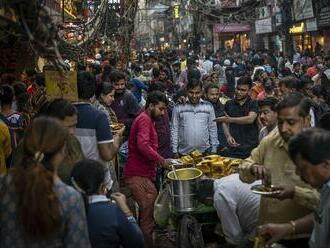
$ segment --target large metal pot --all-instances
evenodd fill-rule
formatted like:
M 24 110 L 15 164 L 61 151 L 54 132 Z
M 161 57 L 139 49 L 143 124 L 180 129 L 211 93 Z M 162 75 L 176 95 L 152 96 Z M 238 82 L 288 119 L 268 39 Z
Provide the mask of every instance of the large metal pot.
M 170 180 L 170 190 L 172 205 L 175 211 L 180 212 L 190 212 L 195 209 L 197 205 L 197 201 L 195 196 L 196 190 L 196 183 L 203 174 L 201 170 L 194 168 L 185 168 L 176 170 L 174 175 L 174 171 L 170 171 L 167 176 Z M 177 179 L 175 176 L 176 173 Z

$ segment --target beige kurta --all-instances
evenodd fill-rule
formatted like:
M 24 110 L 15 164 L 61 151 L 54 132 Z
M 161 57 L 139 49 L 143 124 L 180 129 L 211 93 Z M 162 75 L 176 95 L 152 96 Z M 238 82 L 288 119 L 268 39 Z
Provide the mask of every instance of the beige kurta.
M 239 171 L 241 180 L 247 183 L 251 183 L 255 181 L 254 177 L 250 172 L 251 165 L 256 164 L 263 165 L 271 171 L 272 183 L 274 185 L 295 185 L 295 193 L 293 199 L 280 200 L 271 198 L 263 197 L 261 199 L 259 213 L 259 224 L 272 223 L 286 223 L 304 216 L 310 213 L 318 206 L 320 197 L 319 192 L 302 181 L 299 176 L 295 174 L 295 166 L 291 159 L 289 158 L 287 145 L 281 137 L 277 128 L 275 128 L 269 135 L 262 140 L 258 147 L 253 150 L 250 157 L 243 162 L 239 168 Z

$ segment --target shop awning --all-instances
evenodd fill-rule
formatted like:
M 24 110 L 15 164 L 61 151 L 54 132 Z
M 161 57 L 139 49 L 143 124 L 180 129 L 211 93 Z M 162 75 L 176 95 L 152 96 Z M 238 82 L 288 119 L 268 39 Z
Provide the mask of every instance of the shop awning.
M 229 33 L 246 32 L 250 32 L 251 30 L 251 26 L 248 24 L 230 23 L 226 24 L 214 24 L 213 28 L 213 32 L 216 33 Z

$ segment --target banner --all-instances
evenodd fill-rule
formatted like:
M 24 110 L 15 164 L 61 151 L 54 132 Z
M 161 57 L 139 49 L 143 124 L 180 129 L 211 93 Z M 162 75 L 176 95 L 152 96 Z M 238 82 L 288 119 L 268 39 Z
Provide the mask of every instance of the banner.
M 62 98 L 71 101 L 78 101 L 77 78 L 77 72 L 73 71 L 62 71 L 64 72 L 56 71 L 45 71 L 45 76 L 46 90 L 47 96 L 51 99 Z
M 312 0 L 294 0 L 294 17 L 296 21 L 312 18 L 314 17 L 314 14 Z

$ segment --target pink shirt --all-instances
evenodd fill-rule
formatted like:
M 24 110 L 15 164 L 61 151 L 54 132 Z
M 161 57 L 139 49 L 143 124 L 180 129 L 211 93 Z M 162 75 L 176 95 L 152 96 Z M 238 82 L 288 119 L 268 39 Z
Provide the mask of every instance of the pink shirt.
M 155 180 L 157 163 L 162 161 L 165 159 L 157 152 L 158 146 L 158 138 L 157 133 L 155 128 L 155 124 L 151 117 L 144 111 L 136 117 L 132 125 L 129 137 L 128 144 L 128 159 L 124 169 L 124 177 L 138 176 L 151 178 L 151 180 Z

